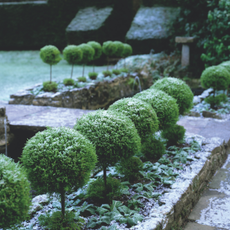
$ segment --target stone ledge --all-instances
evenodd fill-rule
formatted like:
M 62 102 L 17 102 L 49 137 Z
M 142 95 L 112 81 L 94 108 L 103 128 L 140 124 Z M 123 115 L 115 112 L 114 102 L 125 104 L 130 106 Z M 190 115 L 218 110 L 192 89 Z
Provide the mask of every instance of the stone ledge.
M 108 81 L 98 82 L 94 85 L 89 86 L 82 88 L 77 88 L 67 91 L 54 93 L 48 92 L 41 94 L 37 96 L 33 95 L 30 91 L 32 88 L 19 92 L 10 96 L 11 100 L 10 99 L 9 104 L 19 104 L 28 105 L 45 106 L 49 106 L 69 108 L 76 108 L 94 110 L 101 108 L 107 108 L 115 101 L 124 97 L 130 97 L 139 92 L 139 87 L 135 86 L 133 91 L 133 83 L 130 84 L 131 80 L 135 78 L 135 77 L 139 77 L 142 91 L 143 90 L 148 88 L 152 85 L 153 77 L 142 73 L 130 75 L 131 74 L 125 74 L 121 76 Z
M 223 140 L 219 138 L 215 138 L 207 139 L 203 138 L 202 143 L 205 147 L 199 153 L 198 151 L 196 155 L 199 160 L 194 162 L 190 165 L 190 171 L 182 174 L 178 177 L 176 181 L 167 192 L 160 199 L 160 204 L 164 204 L 153 208 L 151 211 L 149 216 L 141 223 L 131 228 L 137 230 L 169 230 L 173 228 L 181 226 L 185 220 L 186 220 L 192 209 L 199 200 L 200 195 L 210 179 L 215 174 L 216 170 L 220 168 L 224 163 L 227 158 L 228 152 L 230 149 L 230 139 L 227 143 Z

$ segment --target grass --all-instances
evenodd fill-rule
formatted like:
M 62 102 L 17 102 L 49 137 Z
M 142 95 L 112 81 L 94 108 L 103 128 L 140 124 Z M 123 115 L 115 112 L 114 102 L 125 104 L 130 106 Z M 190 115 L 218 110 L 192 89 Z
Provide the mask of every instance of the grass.
M 26 88 L 28 88 L 36 84 L 41 83 L 50 79 L 50 66 L 42 62 L 39 55 L 39 51 L 0 51 L 0 78 L 1 86 L 0 101 L 7 101 L 10 99 L 10 95 L 15 93 Z M 52 80 L 57 81 L 63 80 L 65 78 L 69 78 L 71 71 L 71 67 L 65 60 L 61 60 L 58 64 L 53 66 Z M 74 68 L 73 79 L 76 79 L 77 77 L 82 76 L 82 66 L 75 66 Z M 106 66 L 100 66 L 95 68 L 96 72 L 101 72 L 106 70 Z M 87 76 L 88 72 L 92 72 L 92 66 L 86 66 L 84 75 Z

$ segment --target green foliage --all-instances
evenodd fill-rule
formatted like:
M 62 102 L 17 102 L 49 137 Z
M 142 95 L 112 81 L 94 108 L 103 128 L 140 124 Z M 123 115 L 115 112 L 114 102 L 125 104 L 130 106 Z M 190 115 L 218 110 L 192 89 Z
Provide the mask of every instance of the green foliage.
M 157 115 L 159 122 L 159 129 L 161 130 L 176 123 L 178 120 L 179 115 L 179 111 L 178 106 L 175 99 L 164 92 L 160 90 L 154 89 L 147 89 L 149 90 L 145 90 L 140 93 L 137 94 L 133 97 L 142 100 L 150 104 L 153 108 Z
M 27 171 L 29 180 L 30 180 L 33 188 L 39 193 L 44 193 L 48 192 L 51 193 L 56 192 L 61 193 L 62 189 L 65 191 L 71 191 L 71 189 L 77 189 L 83 186 L 89 179 L 92 170 L 95 166 L 97 159 L 94 146 L 90 142 L 89 140 L 74 130 L 67 128 L 61 127 L 59 128 L 49 128 L 45 131 L 39 132 L 33 137 L 28 140 L 23 150 L 21 160 Z
M 121 161 L 116 167 L 117 171 L 120 173 L 125 175 L 125 179 L 130 180 L 128 181 L 132 182 L 136 180 L 140 177 L 140 175 L 139 171 L 142 170 L 143 166 L 143 164 L 140 158 L 134 156 L 124 161 Z
M 93 46 L 83 43 L 82 44 L 78 46 L 81 50 L 83 54 L 82 58 L 81 63 L 86 64 L 90 61 L 93 60 L 95 52 L 94 48 L 91 47 Z
M 79 82 L 86 82 L 86 77 L 82 76 L 83 77 L 79 77 L 77 78 Z
M 60 52 L 57 47 L 56 47 L 52 45 L 47 45 L 40 49 L 40 57 L 44 63 L 46 63 L 50 65 L 54 65 L 58 63 L 62 59 L 60 55 Z
M 204 53 L 202 53 L 201 58 L 203 62 L 204 62 L 206 67 L 219 64 L 219 63 L 230 59 L 229 48 L 230 50 L 230 44 L 229 46 L 230 40 L 230 30 L 229 26 L 230 16 L 230 4 L 229 0 L 220 0 L 215 6 L 215 8 L 209 11 L 207 15 L 207 31 L 205 35 L 206 35 L 207 39 L 205 40 L 204 47 Z
M 61 212 L 62 211 L 57 211 L 50 214 L 48 213 L 44 215 L 45 214 L 38 216 L 39 224 L 44 227 L 46 228 L 44 229 L 55 230 L 80 230 L 83 228 L 84 224 L 85 221 L 82 219 L 76 216 L 74 212 L 70 212 L 68 211 L 66 212 L 64 218 L 63 216 Z
M 130 71 L 126 68 L 121 68 L 120 70 L 121 72 L 128 73 Z
M 210 96 L 206 98 L 205 97 L 205 102 L 211 105 L 209 106 L 212 108 L 213 108 L 218 105 L 220 105 L 221 102 L 227 102 L 227 96 L 224 94 L 220 94 L 216 96 Z
M 96 110 L 98 111 L 93 112 L 81 117 L 77 122 L 74 128 L 91 141 L 96 148 L 96 152 L 98 157 L 99 166 L 100 164 L 103 168 L 114 165 L 121 159 L 126 159 L 134 155 L 139 152 L 141 144 L 140 143 L 140 138 L 134 125 L 132 121 L 127 117 L 121 114 L 110 111 Z
M 158 129 L 158 121 L 157 116 L 151 105 L 145 102 L 135 98 L 125 98 L 117 101 L 111 105 L 110 104 L 109 110 L 112 110 L 121 113 L 130 118 L 135 125 L 136 128 L 141 139 L 144 140 L 147 135 L 155 133 Z
M 72 85 L 74 85 L 75 82 L 74 81 L 72 78 L 66 78 L 63 80 L 63 84 L 67 86 Z
M 102 72 L 105 77 L 110 76 L 112 75 L 111 71 L 107 70 L 106 70 Z
M 93 72 L 89 72 L 88 75 L 90 79 L 95 80 L 97 78 L 98 74 L 99 73 Z
M 222 63 L 218 65 L 221 66 L 225 67 L 228 72 L 230 73 L 230 61 L 224 61 L 226 62 L 222 62 Z M 228 85 L 230 85 L 230 78 L 228 78 Z
M 168 139 L 168 145 L 175 145 L 179 142 L 183 140 L 185 135 L 185 131 L 186 131 L 184 127 L 176 124 L 174 125 L 173 125 L 162 131 L 161 134 L 163 138 Z
M 43 82 L 43 90 L 49 92 L 56 92 L 57 90 L 58 84 L 55 82 L 45 81 L 47 82 Z
M 95 53 L 93 57 L 93 60 L 95 60 L 101 57 L 102 53 L 102 48 L 100 44 L 100 43 L 93 41 L 91 41 L 87 43 L 89 45 L 94 49 Z
M 124 44 L 122 42 L 118 41 L 114 41 L 113 44 L 115 44 L 117 48 L 115 54 L 113 54 L 117 57 L 121 57 L 123 52 L 124 46 Z
M 14 224 L 18 223 L 25 220 L 28 214 L 29 209 L 31 204 L 30 189 L 30 184 L 26 176 L 25 171 L 19 163 L 15 163 L 11 158 L 9 158 L 2 154 L 0 154 L 0 228 L 5 228 L 9 227 Z
M 230 73 L 227 71 L 225 67 L 221 66 L 212 66 L 207 68 L 202 72 L 201 79 L 200 77 L 202 87 L 206 89 L 211 88 L 212 88 L 215 90 L 223 90 L 227 88 L 228 86 L 229 81 L 230 77 Z
M 89 184 L 88 188 L 87 189 L 87 197 L 92 198 L 92 199 L 97 201 L 99 200 L 102 202 L 107 202 L 111 203 L 114 198 L 122 195 L 121 192 L 121 182 L 117 179 L 110 176 L 108 176 L 107 181 L 106 188 L 105 185 L 104 180 L 101 178 L 97 178 L 96 180 Z
M 123 57 L 127 57 L 131 55 L 132 53 L 132 47 L 128 44 L 125 43 L 123 47 L 123 51 L 121 55 Z
M 115 43 L 111 41 L 107 41 L 103 43 L 102 50 L 103 52 L 106 56 L 110 57 L 115 55 L 117 51 L 117 47 L 116 43 L 114 44 Z
M 117 69 L 113 69 L 112 72 L 113 74 L 117 75 L 121 74 L 121 71 Z
M 179 113 L 183 115 L 191 109 L 193 105 L 193 94 L 189 86 L 182 80 L 176 78 L 168 77 L 156 81 L 153 86 L 150 87 L 153 88 L 161 90 L 165 92 L 169 95 L 176 99 L 179 109 Z
M 82 49 L 75 45 L 69 45 L 63 50 L 63 54 L 64 58 L 69 64 L 74 65 L 78 64 L 82 59 L 83 55 Z
M 164 154 L 165 154 L 166 149 L 163 141 L 156 135 L 149 135 L 149 137 L 148 137 L 143 141 L 141 149 L 141 153 L 144 155 L 144 159 L 147 160 L 157 160 Z

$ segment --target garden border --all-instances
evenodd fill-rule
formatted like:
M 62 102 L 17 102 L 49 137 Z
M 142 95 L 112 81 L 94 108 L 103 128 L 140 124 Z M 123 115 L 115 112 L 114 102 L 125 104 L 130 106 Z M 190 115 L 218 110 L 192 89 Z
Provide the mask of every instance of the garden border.
M 213 138 L 209 139 L 203 139 L 205 140 L 201 145 L 205 145 L 201 152 L 197 152 L 196 155 L 198 157 L 203 161 L 200 166 L 196 166 L 197 162 L 190 164 L 191 174 L 183 175 L 183 172 L 179 177 L 179 181 L 177 181 L 172 185 L 172 189 L 169 189 L 159 200 L 162 205 L 158 207 L 154 207 L 151 211 L 148 217 L 141 223 L 131 228 L 137 230 L 169 230 L 173 227 L 178 227 L 182 225 L 189 215 L 192 209 L 198 201 L 202 192 L 209 181 L 215 173 L 225 162 L 230 151 L 230 140 L 226 143 L 223 139 L 219 138 Z M 183 191 L 181 188 L 181 180 L 183 180 L 185 185 Z M 166 203 L 169 199 L 171 203 Z

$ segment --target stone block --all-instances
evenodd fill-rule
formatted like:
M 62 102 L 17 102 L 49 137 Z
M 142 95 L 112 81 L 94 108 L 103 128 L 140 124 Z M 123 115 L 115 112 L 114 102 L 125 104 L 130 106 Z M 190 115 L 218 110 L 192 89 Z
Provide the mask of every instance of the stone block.
M 195 41 L 195 37 L 181 37 L 177 36 L 179 37 L 175 37 L 175 42 L 178 43 L 185 43 L 183 44 L 189 43 L 193 43 Z
M 0 117 L 5 117 L 6 113 L 6 108 L 4 107 L 0 107 Z

